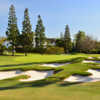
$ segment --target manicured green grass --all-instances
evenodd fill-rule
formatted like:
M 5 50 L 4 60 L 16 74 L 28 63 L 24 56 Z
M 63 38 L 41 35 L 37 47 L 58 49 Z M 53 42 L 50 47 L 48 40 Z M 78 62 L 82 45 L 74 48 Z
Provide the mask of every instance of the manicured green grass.
M 41 66 L 34 64 L 32 65 L 23 66 L 19 66 L 5 67 L 0 67 L 0 71 L 5 71 L 18 70 L 24 71 L 31 70 L 44 71 L 52 70 L 56 70 L 56 68 L 48 67 Z
M 18 89 L 14 89 L 10 90 L 9 89 L 4 91 L 0 91 L 0 100 L 99 100 L 100 98 L 100 83 L 98 82 L 96 83 L 80 84 L 66 85 L 56 84 L 50 85 L 43 87 L 30 87 Z
M 0 81 L 0 100 L 99 100 L 100 96 L 100 82 L 79 84 L 80 83 L 73 83 L 63 82 L 63 79 L 68 77 L 71 75 L 76 74 L 85 76 L 92 75 L 86 71 L 91 68 L 96 69 L 100 69 L 100 64 L 95 63 L 93 64 L 83 64 L 82 61 L 86 59 L 88 60 L 88 57 L 97 57 L 92 60 L 100 60 L 98 57 L 100 57 L 100 55 L 98 54 L 87 54 L 89 55 L 83 54 L 79 54 L 61 55 L 46 55 L 32 54 L 28 54 L 28 56 L 26 57 L 22 54 L 16 54 L 16 56 L 15 57 L 8 55 L 10 56 L 0 56 L 0 71 L 15 70 L 24 70 L 22 71 L 31 70 L 36 70 L 40 71 L 49 70 L 54 70 L 55 72 L 55 74 L 45 79 L 39 81 L 33 82 L 29 82 L 25 83 L 23 82 L 19 82 L 19 79 L 26 78 L 29 76 L 20 76 L 13 78 L 8 79 Z M 66 65 L 56 68 L 52 68 L 48 66 L 46 67 L 41 66 L 42 63 L 51 63 L 53 62 L 60 62 L 58 63 L 67 62 L 71 62 L 71 64 Z
M 95 57 L 100 57 L 100 55 L 98 54 L 91 54 L 93 55 L 89 54 L 88 55 L 84 54 L 76 54 L 62 55 L 47 55 L 33 54 L 28 54 L 27 58 L 26 56 L 23 55 L 25 54 L 16 54 L 16 56 L 9 56 L 11 55 L 7 56 L 0 56 L 0 65 L 7 65 L 20 64 L 20 65 L 23 64 L 28 64 L 26 65 L 37 63 L 44 63 L 57 62 L 61 62 L 62 60 L 62 62 L 66 60 L 69 60 L 73 58 L 82 57 L 92 57 L 90 56 Z

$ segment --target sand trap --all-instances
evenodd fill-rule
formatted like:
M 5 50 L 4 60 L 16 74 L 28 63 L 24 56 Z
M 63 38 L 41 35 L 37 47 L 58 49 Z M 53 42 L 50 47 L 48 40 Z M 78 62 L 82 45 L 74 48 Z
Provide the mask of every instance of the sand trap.
M 96 63 L 94 61 L 86 60 L 84 60 L 83 63 Z
M 94 57 L 88 57 L 88 59 L 94 59 Z
M 37 71 L 27 71 L 25 72 L 24 73 L 24 74 L 30 76 L 30 78 L 26 79 L 22 79 L 19 81 L 25 81 L 23 82 L 28 81 L 32 81 L 39 80 L 47 78 L 47 77 L 52 75 L 53 73 L 53 71 L 39 71 L 41 72 Z
M 42 66 L 46 66 L 53 67 L 59 67 L 67 64 L 71 64 L 69 63 L 53 63 L 51 64 L 42 64 Z
M 73 75 L 63 81 L 74 82 L 93 82 L 100 81 L 100 70 L 96 70 L 90 69 L 86 72 L 89 72 L 93 74 L 90 76 L 83 76 L 77 75 Z
M 96 61 L 88 60 L 84 60 L 83 63 L 100 63 L 100 61 Z
M 0 72 L 0 80 L 11 78 L 22 75 L 22 71 L 18 70 L 14 70 L 16 71 L 6 71 Z
M 0 72 L 0 80 L 8 79 L 11 78 L 22 75 L 27 75 L 31 78 L 26 79 L 22 79 L 19 81 L 29 81 L 40 80 L 52 75 L 53 73 L 53 71 L 33 71 L 35 70 L 28 71 L 24 71 L 16 70 L 14 71 L 6 71 Z

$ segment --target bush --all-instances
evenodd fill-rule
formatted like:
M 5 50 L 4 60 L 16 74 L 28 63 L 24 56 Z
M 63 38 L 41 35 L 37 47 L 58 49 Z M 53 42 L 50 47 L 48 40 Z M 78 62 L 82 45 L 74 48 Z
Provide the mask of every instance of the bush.
M 32 53 L 32 52 L 34 48 L 31 46 L 29 46 L 25 47 L 25 50 L 22 46 L 18 46 L 17 48 L 16 46 L 16 50 L 15 48 L 16 52 L 20 53 L 29 52 L 27 53 Z
M 0 55 L 3 55 L 3 53 L 6 49 L 6 47 L 2 45 L 0 45 Z
M 28 48 L 27 52 L 30 53 L 34 53 L 47 54 L 64 54 L 64 49 L 62 47 L 58 47 L 52 46 L 53 47 L 41 48 L 31 48 L 33 47 L 29 48 Z M 20 52 L 23 53 L 24 52 L 23 48 L 18 48 L 17 46 L 16 51 L 16 52 Z M 10 52 L 10 47 L 9 50 Z
M 91 52 L 90 53 L 96 54 L 100 52 L 99 51 L 98 49 L 93 49 L 89 51 Z
M 32 53 L 37 53 L 44 54 L 46 50 L 46 48 L 33 48 Z
M 64 48 L 58 47 L 53 47 L 55 46 L 51 47 L 48 47 L 45 52 L 47 54 L 64 54 Z

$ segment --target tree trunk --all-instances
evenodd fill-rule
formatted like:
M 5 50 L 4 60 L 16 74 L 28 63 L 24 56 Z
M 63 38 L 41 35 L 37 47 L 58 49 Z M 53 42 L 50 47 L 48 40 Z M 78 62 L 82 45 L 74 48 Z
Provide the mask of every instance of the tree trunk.
M 25 56 L 27 56 L 27 52 L 25 52 Z
M 15 46 L 12 46 L 12 56 L 15 56 Z
M 27 53 L 25 45 L 24 47 L 23 45 L 24 51 L 25 56 L 27 56 Z
M 12 49 L 12 56 L 16 56 L 15 55 Z

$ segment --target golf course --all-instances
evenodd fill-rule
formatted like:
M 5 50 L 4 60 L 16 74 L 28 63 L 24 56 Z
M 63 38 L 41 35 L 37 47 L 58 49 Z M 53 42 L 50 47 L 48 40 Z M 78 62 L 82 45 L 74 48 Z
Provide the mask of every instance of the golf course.
M 100 71 L 100 64 L 95 62 L 88 62 L 84 63 L 83 61 L 100 61 L 100 55 L 98 54 L 79 54 L 59 55 L 48 55 L 32 54 L 28 54 L 28 56 L 22 56 L 25 54 L 20 53 L 16 53 L 16 56 L 5 55 L 1 56 L 0 57 L 0 75 L 2 73 L 19 70 L 20 71 L 24 72 L 27 71 L 33 71 L 42 72 L 49 71 L 53 71 L 53 73 L 49 76 L 42 79 L 31 80 L 27 81 L 21 81 L 19 80 L 24 80 L 29 78 L 31 77 L 26 74 L 22 74 L 14 77 L 13 75 L 11 78 L 6 78 L 9 74 L 4 78 L 6 79 L 1 79 L 2 76 L 0 76 L 0 96 L 0 100 L 27 100 L 27 99 L 31 100 L 35 99 L 36 100 L 79 100 L 85 100 L 83 99 L 90 100 L 98 100 L 100 97 L 99 92 L 100 94 L 100 84 L 99 80 L 94 81 L 72 82 L 65 81 L 65 79 L 66 79 L 72 75 L 78 75 L 84 77 L 88 77 L 92 75 L 92 74 L 86 71 L 90 69 Z M 52 64 L 58 64 L 61 66 L 52 67 L 54 66 L 42 66 L 45 64 L 49 65 Z M 37 77 L 33 72 L 33 76 Z
M 0 100 L 100 100 L 100 34 L 100 0 L 0 0 Z

